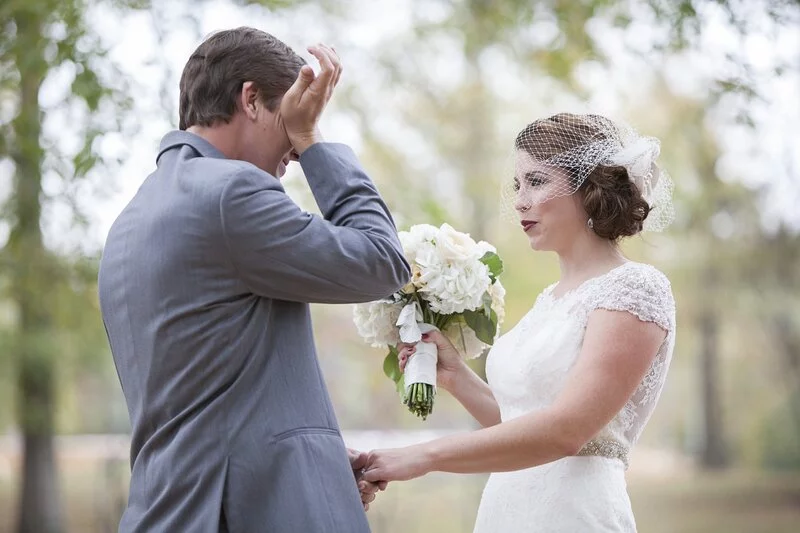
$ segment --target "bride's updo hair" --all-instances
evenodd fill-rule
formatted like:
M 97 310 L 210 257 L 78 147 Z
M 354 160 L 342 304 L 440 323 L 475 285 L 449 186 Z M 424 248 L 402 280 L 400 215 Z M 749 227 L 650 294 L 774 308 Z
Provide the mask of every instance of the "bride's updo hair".
M 580 170 L 581 162 L 575 160 L 575 166 L 566 162 L 559 166 L 567 175 L 574 189 L 581 196 L 583 205 L 593 225 L 593 230 L 598 236 L 613 241 L 638 234 L 642 229 L 651 208 L 629 176 L 625 167 L 598 164 L 582 179 Z M 616 130 L 610 119 L 597 115 L 580 115 L 561 113 L 531 123 L 518 134 L 515 144 L 516 150 L 524 150 L 537 161 L 555 161 L 567 151 L 581 153 L 581 147 L 608 138 L 608 133 Z

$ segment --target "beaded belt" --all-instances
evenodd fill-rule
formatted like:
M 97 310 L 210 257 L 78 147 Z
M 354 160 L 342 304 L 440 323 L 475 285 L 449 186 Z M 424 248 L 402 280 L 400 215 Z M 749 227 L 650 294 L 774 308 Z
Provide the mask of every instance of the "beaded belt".
M 628 457 L 628 451 L 626 447 L 616 441 L 601 439 L 589 441 L 576 455 L 579 456 L 596 456 L 614 459 L 618 459 L 622 461 L 626 468 L 629 466 Z

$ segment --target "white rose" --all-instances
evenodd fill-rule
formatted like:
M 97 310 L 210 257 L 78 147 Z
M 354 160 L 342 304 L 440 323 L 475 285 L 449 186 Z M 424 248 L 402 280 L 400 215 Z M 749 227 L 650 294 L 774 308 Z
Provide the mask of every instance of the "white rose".
M 416 224 L 409 229 L 409 233 L 419 240 L 422 241 L 434 241 L 438 236 L 440 231 L 439 228 L 429 224 Z
M 440 255 L 445 261 L 462 263 L 476 259 L 480 259 L 483 255 L 475 242 L 468 234 L 457 231 L 447 224 L 443 224 L 440 229 L 439 241 L 437 241 L 437 248 Z
M 497 252 L 496 248 L 492 245 L 485 241 L 479 241 L 476 246 L 480 251 L 480 257 L 483 257 L 487 253 L 491 252 L 496 254 Z

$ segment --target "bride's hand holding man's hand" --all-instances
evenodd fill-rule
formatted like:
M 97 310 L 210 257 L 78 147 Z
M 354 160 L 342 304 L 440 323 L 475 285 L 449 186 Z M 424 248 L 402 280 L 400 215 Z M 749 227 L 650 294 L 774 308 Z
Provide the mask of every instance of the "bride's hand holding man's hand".
M 386 482 L 372 482 L 365 480 L 363 472 L 367 468 L 369 457 L 367 453 L 348 448 L 347 451 L 349 460 L 354 473 L 355 478 L 360 494 L 362 503 L 366 512 L 369 508 L 369 504 L 376 499 L 376 493 L 380 490 L 385 490 L 386 486 Z
M 432 468 L 432 463 L 428 454 L 419 445 L 403 448 L 374 450 L 369 453 L 368 466 L 363 477 L 367 482 L 376 483 L 394 481 L 405 481 L 420 477 L 430 472 Z

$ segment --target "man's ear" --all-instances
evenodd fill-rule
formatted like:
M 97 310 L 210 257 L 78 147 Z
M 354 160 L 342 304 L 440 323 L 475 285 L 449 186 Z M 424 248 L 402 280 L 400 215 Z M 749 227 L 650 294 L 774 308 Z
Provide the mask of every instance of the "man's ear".
M 247 81 L 243 83 L 240 98 L 240 105 L 246 117 L 252 120 L 257 119 L 258 106 L 261 105 L 259 99 L 259 92 L 255 85 L 252 81 Z

